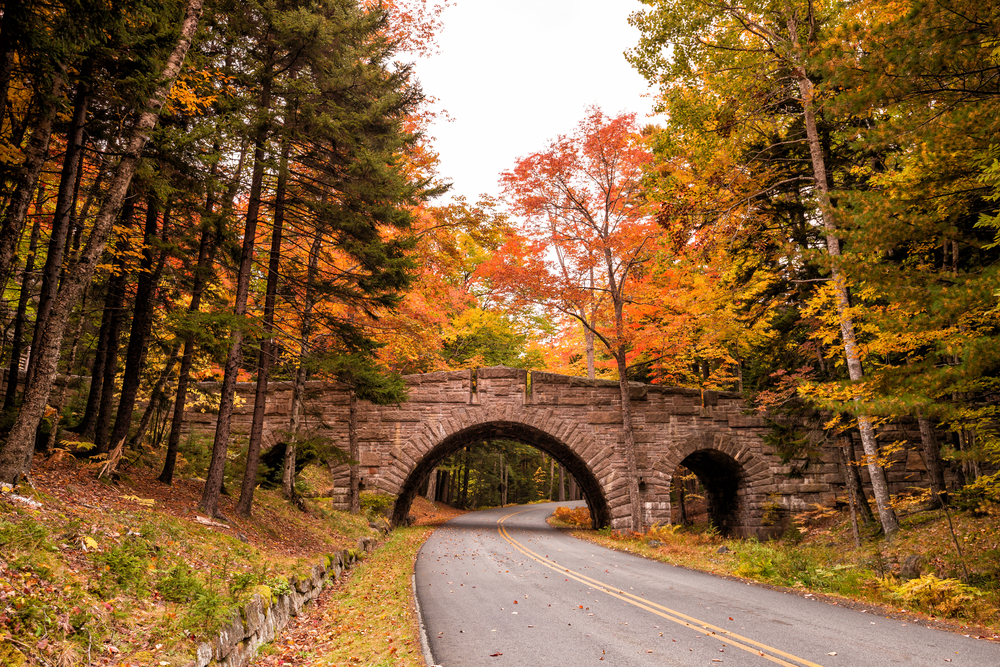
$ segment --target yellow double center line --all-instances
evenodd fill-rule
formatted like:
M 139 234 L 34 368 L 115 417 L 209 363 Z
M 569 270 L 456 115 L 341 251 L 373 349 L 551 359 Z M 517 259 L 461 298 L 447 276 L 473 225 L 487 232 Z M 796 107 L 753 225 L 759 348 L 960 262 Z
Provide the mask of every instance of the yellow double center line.
M 608 595 L 702 634 L 708 637 L 724 641 L 727 645 L 755 654 L 784 667 L 822 667 L 817 664 L 762 643 L 739 635 L 723 628 L 705 622 L 624 591 L 563 567 L 556 562 L 531 550 L 513 538 L 503 524 L 509 518 L 530 510 L 522 510 L 503 517 L 497 522 L 500 535 L 517 550 L 529 558 L 550 569 Z

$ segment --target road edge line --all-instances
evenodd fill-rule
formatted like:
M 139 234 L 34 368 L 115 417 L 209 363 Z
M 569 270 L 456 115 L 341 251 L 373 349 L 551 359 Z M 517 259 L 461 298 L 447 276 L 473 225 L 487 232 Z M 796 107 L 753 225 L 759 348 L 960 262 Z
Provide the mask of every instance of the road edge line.
M 426 632 L 426 629 L 418 597 L 414 571 L 411 575 L 411 586 L 413 593 L 414 604 L 416 612 L 419 630 L 419 637 L 421 648 L 425 662 L 428 667 L 442 667 L 434 662 Z

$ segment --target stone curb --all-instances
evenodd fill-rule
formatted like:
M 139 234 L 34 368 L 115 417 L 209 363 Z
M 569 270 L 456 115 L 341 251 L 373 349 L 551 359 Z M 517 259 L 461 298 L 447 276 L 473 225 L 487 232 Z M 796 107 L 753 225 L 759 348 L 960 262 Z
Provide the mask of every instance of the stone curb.
M 356 554 L 360 552 L 369 553 L 375 548 L 376 542 L 373 537 L 359 538 L 357 551 L 343 550 L 325 558 L 324 562 L 313 566 L 308 577 L 301 579 L 294 577 L 289 579 L 290 592 L 267 600 L 258 593 L 242 608 L 234 612 L 232 617 L 220 630 L 217 636 L 197 647 L 195 659 L 184 667 L 247 667 L 256 655 L 259 647 L 274 640 L 287 625 L 291 618 L 297 616 L 305 605 L 318 597 L 329 579 L 338 580 L 357 561 Z

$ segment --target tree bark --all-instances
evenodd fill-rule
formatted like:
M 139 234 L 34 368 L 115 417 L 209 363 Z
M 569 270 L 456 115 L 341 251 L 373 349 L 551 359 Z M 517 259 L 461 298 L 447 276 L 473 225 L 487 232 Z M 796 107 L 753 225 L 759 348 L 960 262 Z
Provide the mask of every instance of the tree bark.
M 352 388 L 349 395 L 348 443 L 350 460 L 349 467 L 349 492 L 350 512 L 356 514 L 360 513 L 360 486 L 359 463 L 359 447 L 357 439 L 357 428 L 356 397 Z
M 194 344 L 193 335 L 187 334 L 185 338 L 175 394 L 171 428 L 163 467 L 157 481 L 168 485 L 172 484 L 183 423 L 187 389 L 190 379 L 190 371 L 193 364 Z M 192 296 L 187 313 L 197 313 L 200 309 L 200 304 L 207 281 L 206 272 L 213 257 L 218 237 L 206 226 L 202 231 L 197 262 L 194 274 L 194 283 L 192 287 Z M 211 197 L 206 206 L 207 214 L 212 212 Z
M 633 531 L 641 533 L 643 529 L 642 513 L 638 485 L 638 479 L 632 418 L 631 401 L 627 377 L 627 369 L 624 350 L 619 350 L 615 356 L 617 362 L 622 405 L 623 441 L 622 446 L 628 484 L 628 494 L 631 512 L 631 522 Z
M 839 263 L 841 254 L 825 158 L 817 126 L 814 104 L 814 85 L 807 75 L 803 63 L 804 59 L 800 55 L 793 69 L 799 88 L 814 180 L 816 186 L 822 219 L 826 234 L 827 251 L 832 260 L 832 277 L 836 295 L 836 304 L 850 381 L 857 383 L 863 381 L 864 375 L 853 320 L 849 312 L 850 304 L 847 282 Z M 883 530 L 886 536 L 890 536 L 899 529 L 898 519 L 891 503 L 888 485 L 884 472 L 878 462 L 879 450 L 871 418 L 866 414 L 860 413 L 857 417 L 867 464 Z M 797 30 L 797 21 L 794 16 L 789 19 L 789 31 L 793 48 L 797 51 L 801 51 Z M 855 393 L 853 400 L 860 407 L 862 398 Z
M 114 269 L 108 277 L 101 323 L 91 371 L 91 383 L 84 415 L 75 430 L 82 435 L 94 438 L 96 444 L 97 427 L 101 420 L 102 404 L 107 411 L 111 398 L 106 398 L 104 393 L 106 368 L 109 361 L 109 349 L 111 352 L 110 361 L 117 369 L 117 349 L 121 323 L 121 310 L 123 305 L 126 276 L 123 259 L 124 237 L 120 237 L 118 243 L 119 248 L 113 264 Z M 122 219 L 127 224 L 131 224 L 131 197 L 128 197 L 124 208 Z M 106 441 L 107 426 L 104 426 L 104 437 Z M 116 370 L 111 373 L 112 377 L 116 374 Z M 113 391 L 113 385 L 108 391 Z
M 274 210 L 263 316 L 263 338 L 258 355 L 257 378 L 254 409 L 248 446 L 247 459 L 237 511 L 240 516 L 246 518 L 250 516 L 261 451 L 269 374 L 273 359 L 274 312 L 280 266 L 281 246 L 283 230 L 285 196 L 287 185 L 287 168 L 289 145 L 286 140 L 283 145 L 275 194 Z
M 284 496 L 291 499 L 294 495 L 295 473 L 298 435 L 301 429 L 301 415 L 305 390 L 306 370 L 303 361 L 309 353 L 310 347 L 312 313 L 314 305 L 314 292 L 313 287 L 318 269 L 318 259 L 323 235 L 317 230 L 310 247 L 308 258 L 303 311 L 300 335 L 300 347 L 293 388 L 292 411 L 290 422 L 291 435 L 286 446 L 282 483 Z
M 153 298 L 166 258 L 166 250 L 160 250 L 158 260 L 154 260 L 154 246 L 157 240 L 158 207 L 153 197 L 147 199 L 146 221 L 142 254 L 138 275 L 133 315 L 118 407 L 109 443 L 114 448 L 123 447 L 128 437 L 147 352 L 147 339 L 151 329 L 153 310 Z M 166 229 L 169 223 L 169 209 L 164 212 L 162 228 Z
M 564 469 L 562 465 L 559 465 L 558 472 L 558 501 L 562 502 L 566 501 L 566 497 L 564 481 Z
M 134 433 L 127 443 L 126 448 L 131 450 L 138 446 L 145 435 L 152 419 L 152 415 L 163 398 L 165 385 L 170 377 L 177 362 L 181 349 L 181 345 L 175 345 L 171 351 L 161 371 L 153 385 L 150 392 L 150 397 Z
M 842 449 L 846 458 L 847 470 L 849 477 L 846 481 L 856 500 L 858 510 L 865 526 L 872 526 L 876 523 L 874 515 L 864 490 L 858 464 L 856 459 L 853 439 L 849 437 L 845 440 Z
M 259 110 L 262 115 L 255 140 L 254 163 L 235 298 L 233 313 L 238 322 L 246 317 L 249 286 L 252 274 L 252 265 L 257 224 L 259 219 L 269 123 L 267 117 L 271 102 L 271 50 L 267 53 L 268 69 L 263 78 Z M 237 375 L 242 358 L 243 328 L 239 323 L 231 333 L 232 341 L 226 361 L 212 455 L 207 477 L 199 507 L 211 516 L 219 516 L 218 503 L 223 483 L 225 462 L 228 449 Z
M 435 501 L 435 497 L 437 489 L 437 469 L 435 466 L 429 474 L 427 491 L 425 497 L 431 502 Z
M 30 468 L 35 433 L 44 413 L 45 406 L 55 378 L 61 341 L 70 312 L 85 286 L 90 282 L 111 233 L 114 220 L 122 204 L 150 133 L 157 123 L 158 115 L 182 66 L 199 21 L 203 0 L 188 0 L 179 38 L 160 75 L 159 83 L 129 132 L 125 148 L 81 256 L 72 271 L 68 271 L 60 289 L 40 342 L 39 361 L 35 375 L 27 387 L 19 414 L 0 453 L 0 481 L 16 483 Z M 0 275 L 4 275 L 7 267 L 0 267 Z
M 80 171 L 89 96 L 86 86 L 81 84 L 74 102 L 74 110 L 67 136 L 67 145 L 63 163 L 45 265 L 43 269 L 41 291 L 38 304 L 32 343 L 32 350 L 37 349 L 44 325 L 50 314 L 58 288 L 64 261 L 64 256 L 72 230 L 71 222 L 74 210 L 78 180 L 77 176 Z M 30 382 L 36 367 L 36 356 L 32 355 L 27 374 L 27 382 Z
M 109 435 L 111 427 L 111 414 L 117 379 L 119 342 L 121 330 L 124 319 L 125 295 L 127 280 L 127 272 L 125 268 L 125 254 L 128 242 L 123 233 L 116 242 L 117 251 L 114 261 L 114 274 L 109 278 L 108 291 L 105 301 L 104 316 L 108 319 L 107 336 L 103 350 L 104 354 L 100 392 L 94 427 L 94 454 L 106 454 L 109 449 Z M 122 211 L 121 219 L 124 227 L 131 227 L 134 215 L 134 195 L 126 196 Z
M 860 492 L 855 482 L 854 474 L 850 469 L 850 464 L 844 450 L 846 446 L 838 447 L 838 452 L 841 466 L 848 491 L 848 496 L 852 529 L 853 536 L 856 548 L 860 548 L 861 544 L 860 533 L 858 519 L 858 509 Z
M 936 503 L 944 504 L 948 503 L 948 497 L 939 445 L 934 429 L 933 423 L 927 419 L 918 411 L 918 423 L 921 436 L 921 441 L 925 466 L 930 480 L 933 497 Z
M 470 454 L 469 447 L 466 447 L 464 451 L 464 465 L 463 480 L 460 503 L 463 509 L 468 509 L 468 494 L 470 470 Z
M 3 406 L 4 412 L 15 405 L 21 361 L 23 353 L 24 328 L 27 306 L 34 280 L 33 272 L 40 231 L 41 216 L 36 214 L 31 230 L 28 253 L 22 275 L 17 309 L 15 315 L 13 337 L 10 356 L 10 365 L 7 376 L 7 384 Z
M 17 174 L 16 183 L 0 224 L 0 291 L 6 285 L 33 195 L 35 191 L 42 168 L 47 158 L 53 123 L 57 110 L 57 99 L 62 89 L 63 83 L 61 77 L 56 76 L 51 93 L 45 101 L 38 120 L 24 153 L 24 161 Z
M 193 364 L 194 338 L 192 334 L 185 335 L 184 349 L 179 370 L 169 437 L 163 468 L 158 478 L 160 482 L 168 485 L 172 484 L 181 434 L 183 428 L 187 389 L 190 381 L 190 371 Z M 207 224 L 203 224 L 197 262 L 193 277 L 192 296 L 188 309 L 189 314 L 199 313 L 202 296 L 209 280 L 209 271 L 214 259 L 219 240 L 219 234 Z M 219 174 L 219 165 L 217 160 L 211 167 L 205 210 L 206 217 L 213 214 L 216 201 L 214 180 Z M 225 211 L 231 210 L 237 184 L 242 172 L 246 151 L 246 144 L 244 144 L 233 180 L 230 185 Z

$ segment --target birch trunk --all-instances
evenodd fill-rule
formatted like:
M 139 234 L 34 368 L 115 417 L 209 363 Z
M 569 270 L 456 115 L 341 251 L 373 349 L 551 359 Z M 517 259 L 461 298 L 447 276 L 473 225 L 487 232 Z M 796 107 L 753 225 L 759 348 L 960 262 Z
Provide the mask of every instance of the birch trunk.
M 850 313 L 850 304 L 847 283 L 840 264 L 841 250 L 830 192 L 825 158 L 817 127 L 814 100 L 814 87 L 799 59 L 793 71 L 799 87 L 813 174 L 826 236 L 827 251 L 832 260 L 832 277 L 836 299 L 836 305 L 849 375 L 852 382 L 858 383 L 865 380 L 853 320 Z M 877 507 L 883 530 L 887 537 L 899 529 L 898 519 L 892 505 L 887 481 L 883 470 L 878 462 L 879 450 L 872 421 L 868 414 L 857 414 L 858 424 Z M 789 21 L 789 32 L 793 47 L 800 52 L 797 21 L 793 16 Z M 857 405 L 861 406 L 861 397 L 856 393 L 853 399 Z

